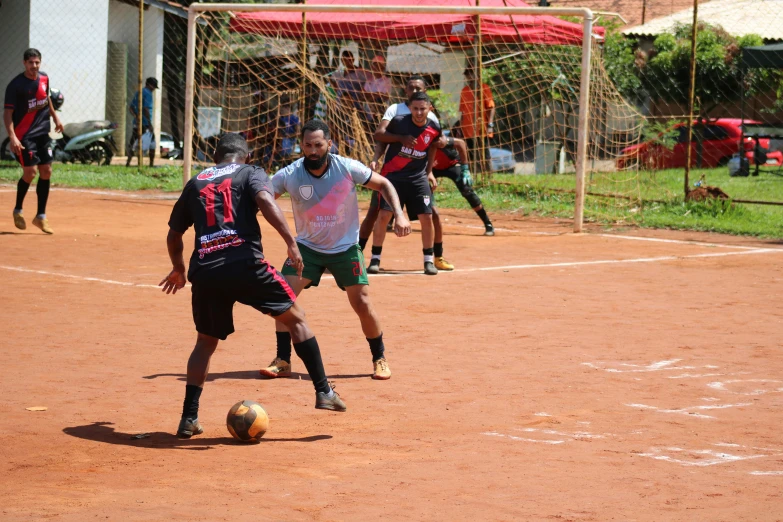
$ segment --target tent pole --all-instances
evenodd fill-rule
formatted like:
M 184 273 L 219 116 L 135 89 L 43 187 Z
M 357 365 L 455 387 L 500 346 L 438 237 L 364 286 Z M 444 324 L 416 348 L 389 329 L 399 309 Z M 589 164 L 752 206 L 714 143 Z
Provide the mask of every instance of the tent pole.
M 305 91 L 306 89 L 307 54 L 307 23 L 306 12 L 302 11 L 302 40 L 301 55 L 302 63 L 301 80 L 299 104 L 299 110 L 300 118 L 306 121 L 307 117 L 305 105 L 306 95 Z M 306 0 L 301 2 L 306 5 Z
M 485 180 L 491 178 L 491 170 L 490 166 L 486 164 L 485 158 L 486 150 L 487 130 L 484 116 L 483 75 L 483 43 L 482 34 L 481 15 L 476 15 L 477 43 L 476 61 L 474 75 L 476 78 L 474 82 L 477 90 L 474 90 L 474 106 L 478 103 L 478 111 L 474 111 L 474 131 L 476 135 L 479 152 L 479 171 Z M 476 7 L 480 7 L 480 0 L 476 0 Z M 486 168 L 490 172 L 485 172 Z
M 741 123 L 740 127 L 741 135 L 738 152 L 740 157 L 740 166 L 742 166 L 742 161 L 744 154 L 744 142 L 745 138 L 744 121 L 745 97 L 745 88 L 744 84 L 745 82 L 746 70 L 742 51 L 740 51 L 740 79 L 741 83 L 740 87 L 741 97 L 740 115 Z

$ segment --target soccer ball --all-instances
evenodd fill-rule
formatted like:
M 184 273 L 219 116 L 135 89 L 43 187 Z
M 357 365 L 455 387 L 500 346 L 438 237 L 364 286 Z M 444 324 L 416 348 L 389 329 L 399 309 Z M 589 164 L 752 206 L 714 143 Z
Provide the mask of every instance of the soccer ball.
M 250 400 L 245 400 L 237 403 L 229 410 L 226 421 L 228 431 L 235 439 L 245 442 L 258 442 L 268 429 L 269 423 L 268 415 L 262 405 Z

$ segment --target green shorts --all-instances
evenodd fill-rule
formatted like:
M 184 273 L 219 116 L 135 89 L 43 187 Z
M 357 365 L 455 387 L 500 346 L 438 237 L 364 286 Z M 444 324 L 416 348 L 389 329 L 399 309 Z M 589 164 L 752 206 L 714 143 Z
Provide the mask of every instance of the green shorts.
M 304 262 L 302 277 L 312 281 L 307 287 L 318 286 L 324 271 L 328 269 L 333 276 L 338 286 L 343 290 L 347 287 L 357 285 L 369 285 L 365 267 L 363 252 L 359 246 L 355 245 L 343 252 L 332 254 L 321 253 L 298 243 L 298 246 Z M 281 271 L 283 275 L 296 275 L 296 271 L 287 258 Z

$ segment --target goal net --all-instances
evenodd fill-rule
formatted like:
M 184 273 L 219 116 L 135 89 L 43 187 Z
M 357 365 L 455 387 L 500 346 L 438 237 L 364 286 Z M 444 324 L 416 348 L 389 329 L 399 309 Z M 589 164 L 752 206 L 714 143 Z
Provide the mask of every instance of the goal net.
M 298 127 L 311 118 L 320 118 L 329 123 L 338 153 L 369 163 L 374 153 L 373 134 L 388 105 L 405 101 L 405 86 L 411 76 L 423 78 L 442 127 L 453 136 L 467 138 L 472 172 L 481 187 L 516 185 L 526 179 L 545 190 L 575 198 L 577 231 L 581 228 L 585 172 L 591 175 L 615 170 L 615 158 L 621 150 L 639 136 L 642 121 L 639 113 L 618 94 L 603 68 L 600 50 L 603 28 L 593 27 L 588 9 L 532 8 L 518 0 L 473 0 L 311 0 L 301 5 L 247 4 L 195 4 L 190 7 L 186 104 L 186 180 L 189 176 L 191 162 L 209 162 L 220 133 L 243 132 L 251 146 L 253 162 L 272 172 L 299 156 Z M 618 182 L 618 192 L 633 192 L 632 184 Z

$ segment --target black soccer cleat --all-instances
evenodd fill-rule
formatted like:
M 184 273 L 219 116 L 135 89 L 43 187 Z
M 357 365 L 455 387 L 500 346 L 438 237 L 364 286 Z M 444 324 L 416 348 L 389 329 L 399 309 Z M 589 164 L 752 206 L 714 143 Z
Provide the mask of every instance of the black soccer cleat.
M 380 271 L 380 260 L 378 259 L 371 259 L 370 263 L 366 270 L 367 274 L 378 274 Z
M 191 438 L 194 435 L 198 435 L 203 433 L 203 429 L 199 422 L 197 418 L 190 418 L 182 417 L 177 431 L 177 437 L 187 439 Z
M 495 234 L 494 229 L 492 224 L 487 224 L 489 225 L 485 225 L 485 231 L 484 235 L 487 236 L 494 236 Z
M 338 393 L 334 391 L 334 384 L 330 382 L 329 385 L 331 389 L 329 393 L 319 392 L 316 393 L 316 401 L 315 408 L 341 412 L 345 412 L 347 408 Z
M 433 262 L 424 262 L 424 274 L 427 275 L 436 275 L 438 274 L 438 270 Z

